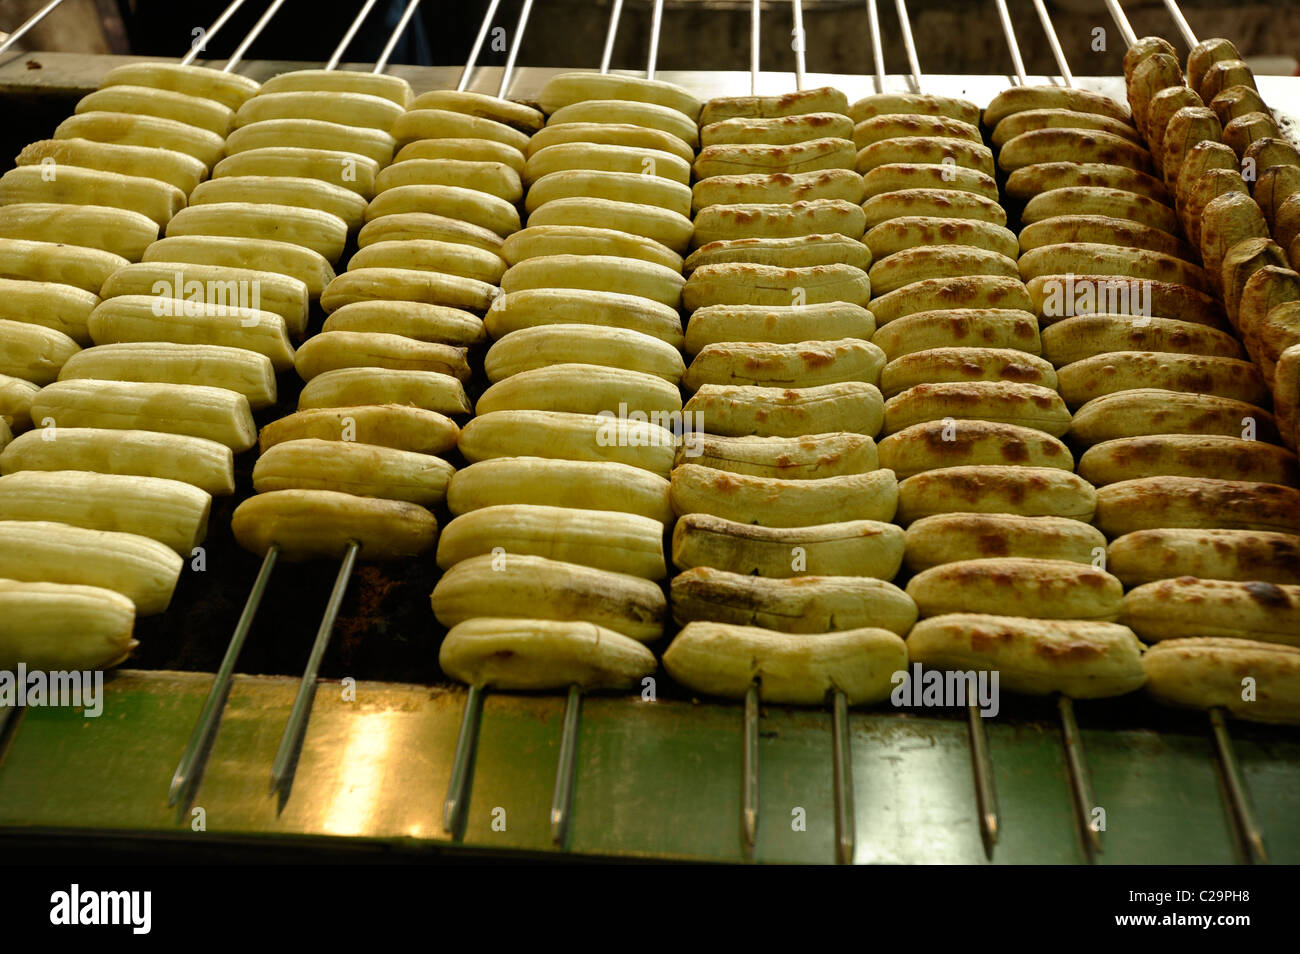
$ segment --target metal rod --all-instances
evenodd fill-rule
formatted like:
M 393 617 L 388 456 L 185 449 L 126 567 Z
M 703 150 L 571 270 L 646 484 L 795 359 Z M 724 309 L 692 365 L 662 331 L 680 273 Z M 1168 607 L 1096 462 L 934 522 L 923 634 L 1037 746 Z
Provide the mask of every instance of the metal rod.
M 1032 0 L 1036 9 L 1064 82 L 1067 87 L 1071 87 L 1075 85 L 1073 76 L 1044 0 Z
M 745 847 L 751 851 L 756 844 L 759 815 L 759 693 L 757 684 L 751 684 L 746 693 L 744 703 L 744 716 L 742 770 L 742 834 Z
M 329 59 L 324 68 L 327 72 L 334 70 L 364 21 L 378 0 L 367 0 L 360 12 L 354 20 Z
M 853 864 L 855 851 L 855 812 L 851 741 L 847 697 L 844 692 L 837 690 L 833 695 L 832 721 L 834 788 L 837 858 L 840 864 Z
M 1106 5 L 1120 32 L 1126 46 L 1131 48 L 1137 41 L 1137 37 L 1123 9 L 1117 0 L 1105 0 Z
M 63 2 L 63 0 L 51 0 L 46 5 L 37 11 L 11 33 L 5 39 L 0 45 L 0 54 L 7 50 Z
M 796 84 L 796 89 L 800 90 L 804 88 L 806 65 L 806 43 L 803 19 L 802 0 L 793 0 L 794 35 Z
M 444 829 L 454 837 L 460 832 L 469 801 L 469 786 L 478 740 L 485 694 L 485 690 L 477 685 L 471 685 L 468 690 L 458 736 L 443 814 Z
M 457 91 L 464 91 L 467 87 L 471 71 L 478 57 L 501 0 L 490 0 L 490 2 L 456 88 Z
M 980 709 L 972 704 L 968 709 L 972 759 L 981 832 L 981 836 L 987 857 L 991 858 L 999 835 L 999 811 L 988 740 Z
M 272 544 L 268 549 L 211 686 L 200 715 L 171 780 L 169 791 L 169 805 L 175 805 L 188 794 L 201 768 L 201 762 L 225 705 L 237 660 L 248 635 L 278 559 L 279 545 Z
M 407 28 L 410 21 L 419 7 L 420 0 L 411 0 L 382 51 L 371 73 L 376 75 L 384 73 L 387 68 L 389 60 L 397 44 Z
M 1197 47 L 1198 41 L 1176 0 L 1165 0 L 1165 4 L 1178 29 L 1189 48 Z
M 524 38 L 527 24 L 533 4 L 533 0 L 524 0 L 516 27 L 516 32 L 509 49 L 497 95 L 498 99 L 504 99 L 508 91 L 515 67 L 516 60 Z
M 360 548 L 359 544 L 354 541 L 349 543 L 344 555 L 306 666 L 300 685 L 273 764 L 271 790 L 280 794 L 282 804 L 287 798 L 299 749 L 305 732 L 315 694 L 318 670 L 334 627 Z
M 757 95 L 758 80 L 760 71 L 761 17 L 761 0 L 753 0 L 751 8 L 751 41 L 750 57 L 751 95 Z
M 1072 793 L 1086 850 L 1090 861 L 1094 860 L 1094 855 L 1102 851 L 1100 827 L 1092 816 L 1096 803 L 1081 736 L 1075 716 L 1072 697 L 1059 693 L 1057 700 L 1062 727 Z
M 613 4 L 602 57 L 600 72 L 606 75 L 609 71 L 623 5 L 623 0 L 613 0 Z
M 198 57 L 199 53 L 204 51 L 206 44 L 212 40 L 236 11 L 241 7 L 246 0 L 233 0 L 206 31 L 191 45 L 191 49 L 180 61 L 180 65 L 184 66 L 189 64 Z
M 255 40 L 260 35 L 286 0 L 274 0 L 235 50 L 223 68 L 221 72 L 231 72 L 242 59 Z
M 895 0 L 896 8 L 907 56 L 916 88 L 915 92 L 920 93 L 922 89 L 922 75 L 909 17 L 906 6 L 905 0 Z
M 566 842 L 570 821 L 582 696 L 581 689 L 576 684 L 569 687 L 562 730 L 560 750 L 550 818 L 552 840 L 555 845 L 563 847 Z
M 995 3 L 1011 55 L 1015 74 L 1022 85 L 1027 85 L 1027 76 L 1014 28 L 1005 0 L 995 0 Z
M 1262 830 L 1257 823 L 1247 797 L 1241 770 L 1227 726 L 1224 711 L 1221 707 L 1213 707 L 1209 713 L 1216 749 L 1224 777 L 1231 808 L 1237 821 L 1238 828 L 1246 844 L 1247 856 L 1252 863 L 1269 863 Z
M 647 59 L 646 75 L 648 79 L 654 79 L 656 71 L 662 23 L 664 0 L 654 0 L 652 15 L 649 49 Z
M 867 5 L 871 43 L 876 81 L 876 93 L 883 94 L 885 90 L 885 80 L 884 57 L 879 17 L 876 0 L 867 0 Z

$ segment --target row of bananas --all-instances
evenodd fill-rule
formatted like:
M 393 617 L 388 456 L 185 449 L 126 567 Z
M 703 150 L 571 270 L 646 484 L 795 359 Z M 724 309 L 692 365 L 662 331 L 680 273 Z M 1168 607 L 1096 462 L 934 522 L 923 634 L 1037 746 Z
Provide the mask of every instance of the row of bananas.
M 193 334 L 167 334 L 185 325 L 185 282 L 204 279 L 153 255 L 161 230 L 173 228 L 188 209 L 189 198 L 222 155 L 225 135 L 256 84 L 244 78 L 198 69 L 138 63 L 113 70 L 49 139 L 27 146 L 0 181 L 0 295 L 0 446 L 0 578 L 4 578 L 0 669 L 19 663 L 50 669 L 102 667 L 121 661 L 133 646 L 134 618 L 167 609 L 186 558 L 205 537 L 213 495 L 234 492 L 233 453 L 250 446 L 255 436 L 251 408 L 275 402 L 275 372 L 268 356 Z M 280 304 L 306 318 L 305 292 L 278 289 Z M 135 312 L 119 307 L 134 298 L 145 306 Z M 279 344 L 289 347 L 280 316 Z M 169 288 L 162 298 L 153 284 L 160 280 Z
M 629 688 L 656 669 L 655 655 L 643 644 L 663 637 L 666 620 L 664 537 L 673 520 L 668 481 L 676 441 L 672 422 L 680 419 L 682 258 L 691 237 L 689 167 L 698 143 L 698 101 L 670 84 L 608 76 L 563 73 L 548 83 L 540 98 L 547 117 L 523 147 L 526 227 L 505 239 L 501 291 L 484 319 L 493 342 L 483 364 L 489 382 L 458 444 L 469 466 L 454 477 L 447 502 L 454 516 L 439 544 L 437 562 L 446 572 L 431 595 L 434 614 L 449 630 L 439 657 L 444 672 L 466 682 L 518 689 Z

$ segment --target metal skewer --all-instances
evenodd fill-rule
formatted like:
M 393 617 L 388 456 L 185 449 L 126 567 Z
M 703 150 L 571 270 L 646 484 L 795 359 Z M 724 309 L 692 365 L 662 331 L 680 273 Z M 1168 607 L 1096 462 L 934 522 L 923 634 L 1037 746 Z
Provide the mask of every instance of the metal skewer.
M 999 836 L 1000 816 L 989 744 L 980 709 L 973 703 L 967 706 L 973 772 L 981 836 L 986 855 L 991 858 Z M 899 20 L 908 52 L 913 84 L 918 94 L 924 90 L 924 81 L 910 25 L 903 0 L 897 0 L 899 7 Z M 879 41 L 878 22 L 873 25 L 873 40 Z
M 1176 0 L 1165 0 L 1165 6 L 1173 19 L 1179 31 L 1189 48 L 1194 48 L 1198 43 L 1197 38 L 1181 10 Z
M 756 844 L 759 819 L 759 733 L 760 721 L 758 685 L 756 681 L 748 688 L 744 699 L 743 724 L 742 785 L 742 826 L 743 846 L 747 856 L 751 856 Z
M 921 72 L 919 64 L 919 60 L 905 0 L 896 0 L 896 8 L 907 56 L 916 86 L 915 93 L 921 93 Z
M 51 0 L 46 5 L 38 10 L 11 33 L 7 37 L 0 45 L 0 53 L 5 52 L 23 36 L 38 24 L 61 4 L 64 0 Z
M 1066 87 L 1075 87 L 1074 79 L 1049 13 L 1043 0 L 1033 0 L 1036 10 Z
M 390 58 L 396 46 L 419 6 L 420 0 L 409 0 L 408 5 L 398 22 L 375 64 L 372 73 L 377 75 L 385 72 Z
M 1095 860 L 1094 855 L 1102 851 L 1101 830 L 1093 816 L 1096 804 L 1089 770 L 1082 743 L 1081 735 L 1075 717 L 1072 698 L 1062 693 L 1056 697 L 1062 725 L 1064 746 L 1067 758 L 1072 797 L 1088 861 Z
M 212 684 L 200 715 L 172 778 L 169 790 L 169 805 L 175 805 L 184 798 L 188 800 L 198 776 L 196 765 L 199 759 L 206 757 L 206 749 L 226 702 L 236 663 L 264 595 L 279 554 L 279 546 L 274 544 L 269 547 Z
M 1020 50 L 1015 35 L 1014 27 L 1005 0 L 995 0 L 1000 21 L 1007 39 L 1013 63 L 1015 74 L 1021 85 L 1027 85 L 1027 76 Z
M 506 97 L 514 71 L 518 54 L 524 39 L 527 24 L 533 4 L 533 0 L 524 0 L 517 23 L 514 37 L 511 42 L 498 90 L 497 97 L 502 100 Z
M 366 18 L 378 0 L 366 0 L 365 4 L 348 29 L 324 67 L 325 71 L 332 71 L 337 67 L 342 57 Z
M 753 0 L 751 8 L 751 34 L 750 65 L 751 95 L 757 95 L 758 78 L 760 70 L 761 14 L 761 0 Z
M 654 79 L 656 72 L 663 12 L 664 0 L 654 0 L 649 48 L 647 59 L 646 75 L 647 79 Z
M 550 818 L 552 843 L 563 849 L 567 841 L 573 794 L 582 698 L 582 690 L 577 684 L 569 686 L 562 728 L 560 748 Z
M 226 23 L 243 4 L 246 0 L 233 0 L 206 31 L 202 34 L 201 38 L 192 45 L 188 53 L 179 61 L 179 65 L 184 66 L 194 61 L 205 48 L 207 43 L 213 39 Z
M 885 90 L 885 65 L 878 10 L 875 0 L 867 0 L 867 5 L 871 43 L 876 81 L 876 94 L 883 94 Z
M 793 0 L 793 5 L 796 89 L 801 91 L 804 87 L 806 63 L 806 44 L 803 20 L 802 0 Z
M 298 754 L 305 731 L 316 689 L 319 666 L 329 642 L 360 548 L 359 544 L 354 541 L 348 544 L 323 616 L 292 708 L 272 768 L 271 792 L 279 794 L 281 806 L 287 801 Z
M 1136 44 L 1138 38 L 1118 0 L 1104 0 L 1106 5 L 1120 32 L 1127 48 Z
M 856 831 L 852 751 L 847 697 L 843 691 L 835 690 L 832 700 L 832 728 L 835 818 L 837 859 L 840 864 L 853 864 Z
M 286 0 L 274 0 L 235 50 L 223 68 L 221 72 L 232 72 L 267 25 Z
M 1225 712 L 1222 707 L 1214 707 L 1208 711 L 1217 754 L 1223 773 L 1229 805 L 1235 819 L 1238 832 L 1244 844 L 1246 857 L 1253 863 L 1267 864 L 1268 860 L 1263 833 L 1256 821 L 1247 796 L 1244 781 L 1227 726 Z
M 606 75 L 609 71 L 623 4 L 623 0 L 613 0 L 612 8 L 601 63 L 600 72 Z
M 495 14 L 500 4 L 500 0 L 490 0 L 490 2 L 456 87 L 456 92 L 464 91 L 468 84 L 471 73 L 480 53 Z
M 485 688 L 472 684 L 468 691 L 458 735 L 443 813 L 443 827 L 454 838 L 459 838 L 463 832 L 463 824 L 469 801 L 469 792 L 481 723 Z

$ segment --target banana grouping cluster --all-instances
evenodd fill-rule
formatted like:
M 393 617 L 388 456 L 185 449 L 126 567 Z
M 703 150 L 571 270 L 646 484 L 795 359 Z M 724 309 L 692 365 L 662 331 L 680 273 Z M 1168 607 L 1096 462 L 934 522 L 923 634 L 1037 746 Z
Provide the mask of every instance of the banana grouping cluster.
M 1124 61 L 1132 115 L 1150 148 L 1150 167 L 1164 179 L 1165 200 L 1193 246 L 1187 258 L 1203 263 L 1202 288 L 1215 296 L 1214 308 L 1183 313 L 1155 306 L 1153 314 L 1186 317 L 1197 324 L 1155 318 L 1151 328 L 1114 345 L 1128 353 L 1095 359 L 1091 376 L 1121 379 L 1109 364 L 1139 367 L 1145 392 L 1132 391 L 1149 417 L 1143 436 L 1095 443 L 1079 463 L 1107 479 L 1099 495 L 1099 526 L 1112 536 L 1112 565 L 1126 583 L 1139 584 L 1125 596 L 1125 612 L 1141 637 L 1156 644 L 1145 657 L 1154 696 L 1180 705 L 1221 705 L 1243 719 L 1295 721 L 1294 696 L 1300 681 L 1300 653 L 1294 635 L 1300 628 L 1300 496 L 1296 458 L 1280 444 L 1295 448 L 1300 348 L 1300 277 L 1292 270 L 1300 221 L 1300 159 L 1258 95 L 1250 71 L 1230 42 L 1218 38 L 1201 42 L 1189 54 L 1186 81 L 1172 45 L 1156 37 L 1136 42 Z M 1249 671 L 1268 687 L 1256 697 L 1242 691 L 1242 673 Z
M 520 227 L 514 204 L 522 197 L 520 146 L 541 118 L 534 110 L 471 94 L 434 92 L 413 98 L 404 81 L 387 79 L 389 91 L 381 111 L 373 95 L 354 93 L 346 104 L 335 97 L 327 108 L 336 116 L 345 104 L 363 123 L 363 106 L 373 109 L 377 132 L 389 137 L 386 155 L 379 156 L 349 227 L 356 229 L 356 249 L 345 271 L 330 280 L 319 297 L 326 318 L 320 333 L 301 344 L 293 364 L 304 383 L 296 412 L 263 428 L 253 483 L 260 495 L 241 504 L 232 521 L 237 540 L 258 552 L 276 544 L 292 559 L 336 557 L 351 543 L 359 543 L 362 560 L 409 559 L 432 549 L 438 530 L 431 509 L 444 502 L 455 467 L 438 455 L 454 450 L 460 429 L 454 419 L 469 415 L 467 350 L 485 338 L 481 316 L 495 295 L 505 267 L 501 254 L 503 238 Z M 297 82 L 328 73 L 298 73 Z
M 859 169 L 864 176 L 873 297 L 871 308 L 878 327 L 873 339 L 888 359 L 880 381 L 886 398 L 880 460 L 900 477 L 898 522 L 906 527 L 907 590 L 922 617 L 907 637 L 910 660 L 938 668 L 999 670 L 1002 689 L 1099 697 L 1129 691 L 1141 684 L 1140 646 L 1130 630 L 1114 623 L 1121 591 L 1118 581 L 1087 564 L 1105 540 L 1092 526 L 1094 488 L 1073 473 L 1073 457 L 1062 439 L 1071 423 L 1052 365 L 1042 357 L 1038 320 L 1018 262 L 1020 245 L 998 200 L 994 154 L 983 142 L 978 107 L 966 101 L 929 95 L 885 95 L 866 98 L 853 106 Z M 1003 95 L 994 101 L 987 118 L 1003 156 L 1052 128 L 1062 110 L 1034 110 Z M 1087 654 L 1063 663 L 1054 649 L 1064 645 L 1088 646 Z
M 669 593 L 674 617 L 684 627 L 663 655 L 666 670 L 678 681 L 699 692 L 739 698 L 755 683 L 764 701 L 817 704 L 838 689 L 853 703 L 875 702 L 889 694 L 891 675 L 907 665 L 902 637 L 916 617 L 908 596 L 889 582 L 902 564 L 902 532 L 891 523 L 898 502 L 894 472 L 880 468 L 874 439 L 882 426 L 883 402 L 878 385 L 885 357 L 871 339 L 869 252 L 863 242 L 862 179 L 853 168 L 855 153 L 846 97 L 825 87 L 782 96 L 715 99 L 705 104 L 701 117 L 702 149 L 694 165 L 694 250 L 685 262 L 686 349 L 692 360 L 686 372 L 685 434 L 671 476 L 673 508 L 680 518 L 673 535 L 672 560 L 678 571 Z
M 90 668 L 116 664 L 131 651 L 135 616 L 161 613 L 171 601 L 184 561 L 204 539 L 213 495 L 234 492 L 233 453 L 248 448 L 255 437 L 251 408 L 275 402 L 273 362 L 262 352 L 189 332 L 177 266 L 149 264 L 161 229 L 170 229 L 187 210 L 188 199 L 222 156 L 226 134 L 257 84 L 240 77 L 192 67 L 134 64 L 117 68 L 57 127 L 53 138 L 26 146 L 0 187 L 0 447 L 0 670 L 21 662 L 38 669 Z M 282 308 L 306 320 L 306 291 L 296 285 L 277 291 Z M 281 356 L 289 352 L 282 318 L 276 315 Z M 152 284 L 162 277 L 171 291 L 161 298 Z
M 644 644 L 662 637 L 666 620 L 664 538 L 673 520 L 668 483 L 680 417 L 682 256 L 691 238 L 689 168 L 698 142 L 698 100 L 670 83 L 589 74 L 560 74 L 540 94 L 547 123 L 522 145 L 527 227 L 507 237 L 502 250 L 508 266 L 484 322 L 493 343 L 483 364 L 490 385 L 477 400 L 476 416 L 462 431 L 458 447 L 470 465 L 453 477 L 447 502 L 454 516 L 439 542 L 437 562 L 446 572 L 431 595 L 434 613 L 449 630 L 439 656 L 444 672 L 469 683 L 509 689 L 627 688 L 655 670 L 655 657 Z

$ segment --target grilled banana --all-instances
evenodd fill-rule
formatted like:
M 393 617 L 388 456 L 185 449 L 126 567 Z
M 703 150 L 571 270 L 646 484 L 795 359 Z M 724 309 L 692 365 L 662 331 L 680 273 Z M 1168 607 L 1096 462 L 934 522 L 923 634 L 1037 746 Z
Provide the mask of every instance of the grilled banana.
M 1023 516 L 1014 514 L 953 512 L 933 514 L 913 521 L 907 529 L 905 562 L 914 573 L 956 561 L 1011 558 L 1039 561 L 1068 561 L 1078 564 L 1090 564 L 1106 550 L 1106 539 L 1101 532 L 1082 520 L 1051 515 Z
M 464 621 L 450 629 L 439 650 L 439 666 L 449 675 L 468 684 L 506 690 L 560 689 L 575 685 L 588 689 L 631 689 L 656 670 L 655 655 L 638 642 L 616 631 L 586 622 L 559 621 L 486 617 Z
M 863 628 L 809 636 L 784 634 L 760 628 L 719 623 L 694 622 L 686 625 L 663 655 L 665 668 L 675 680 L 698 692 L 739 699 L 757 682 L 759 697 L 765 702 L 812 705 L 823 704 L 833 692 L 843 692 L 850 704 L 870 704 L 886 699 L 894 685 L 893 674 L 907 669 L 908 652 L 900 636 L 880 628 Z
M 923 620 L 913 628 L 906 642 L 910 660 L 931 668 L 963 670 L 993 670 L 999 672 L 1001 689 L 1033 695 L 1045 695 L 1059 692 L 1074 698 L 1101 698 L 1133 692 L 1147 681 L 1142 660 L 1142 645 L 1130 629 L 1117 623 L 1076 620 L 1047 620 L 968 613 L 953 613 Z
M 568 622 L 578 620 L 612 630 L 639 642 L 652 642 L 662 637 L 669 607 L 659 584 L 638 577 L 540 557 L 517 554 L 487 554 L 460 561 L 441 576 L 430 597 L 435 617 L 447 628 L 472 619 L 495 616 L 517 610 L 521 617 Z
M 1097 506 L 1097 493 L 1090 484 L 1073 474 L 1058 468 L 991 465 L 951 467 L 921 472 L 900 482 L 897 520 L 904 525 L 933 514 L 970 513 L 1068 517 L 1087 522 L 1091 521 Z
M 278 548 L 280 559 L 292 562 L 321 559 L 340 559 L 351 545 L 359 546 L 359 560 L 376 561 L 411 559 L 433 548 L 438 529 L 435 518 L 424 508 L 410 502 L 358 496 L 329 490 L 291 489 L 257 493 L 239 504 L 230 520 L 236 543 L 252 553 L 263 555 L 274 545 Z

